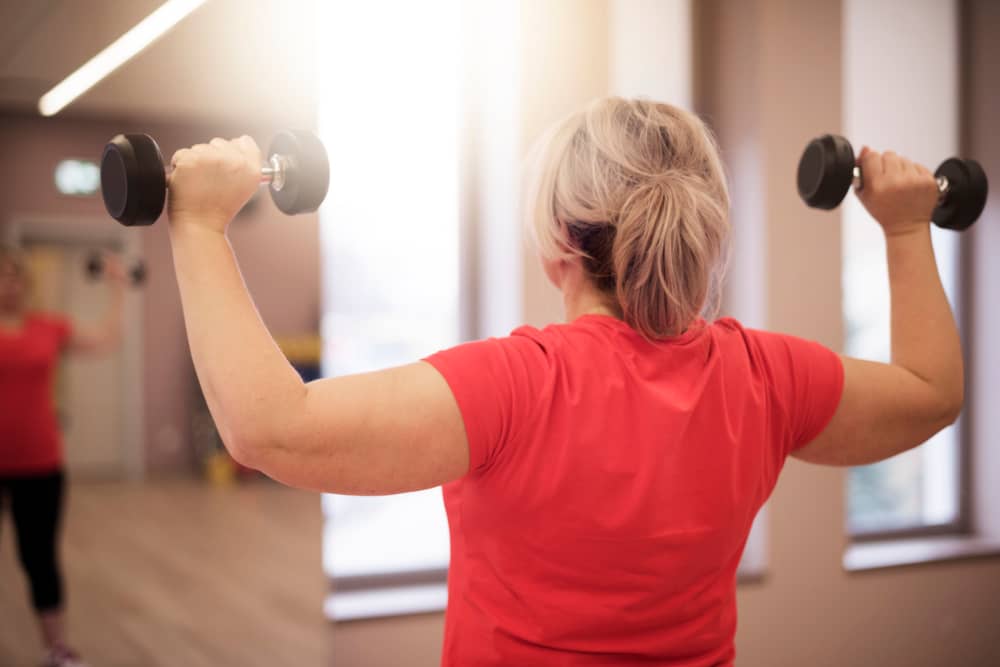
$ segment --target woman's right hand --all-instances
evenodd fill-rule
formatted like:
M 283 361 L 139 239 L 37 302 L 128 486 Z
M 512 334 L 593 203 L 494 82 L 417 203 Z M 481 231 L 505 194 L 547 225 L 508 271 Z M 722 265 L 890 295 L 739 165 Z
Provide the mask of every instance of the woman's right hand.
M 884 153 L 874 151 L 865 146 L 857 159 L 863 175 L 863 188 L 856 193 L 864 206 L 882 227 L 887 236 L 903 233 L 929 225 L 932 213 L 938 202 L 939 194 L 935 178 L 927 168 L 889 151 Z

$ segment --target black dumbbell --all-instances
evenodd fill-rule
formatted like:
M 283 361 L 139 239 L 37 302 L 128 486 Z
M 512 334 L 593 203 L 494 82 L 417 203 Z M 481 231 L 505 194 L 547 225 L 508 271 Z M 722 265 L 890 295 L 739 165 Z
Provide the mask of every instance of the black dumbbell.
M 100 253 L 94 252 L 88 256 L 85 266 L 87 276 L 92 280 L 98 280 L 104 275 L 104 260 Z M 147 274 L 145 263 L 141 259 L 133 262 L 128 266 L 126 273 L 130 281 L 133 286 L 141 286 L 145 281 Z
M 153 138 L 145 134 L 118 134 L 105 147 L 101 161 L 101 180 L 102 196 L 108 213 L 124 226 L 151 225 L 161 214 L 164 206 L 167 186 L 166 169 L 159 147 Z M 261 170 L 261 184 L 269 184 L 273 201 L 283 213 L 290 215 L 315 211 L 325 198 L 329 183 L 329 165 L 326 151 L 317 137 L 309 132 L 288 130 L 278 134 L 271 143 L 267 163 Z
M 858 189 L 863 188 L 861 169 L 857 166 L 853 148 L 844 137 L 827 134 L 812 140 L 803 153 L 798 166 L 797 181 L 799 195 L 811 207 L 829 210 L 839 205 L 853 184 Z M 980 163 L 970 159 L 948 158 L 934 171 L 940 194 L 939 202 L 932 214 L 932 221 L 940 227 L 958 231 L 968 228 L 980 217 L 987 199 L 989 184 Z

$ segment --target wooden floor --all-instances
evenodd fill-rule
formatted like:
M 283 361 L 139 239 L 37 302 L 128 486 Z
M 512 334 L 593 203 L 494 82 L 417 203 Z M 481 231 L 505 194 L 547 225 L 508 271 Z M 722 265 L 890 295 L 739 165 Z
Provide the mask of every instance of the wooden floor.
M 440 615 L 416 621 L 426 631 L 416 655 L 390 639 L 393 621 L 336 627 L 323 618 L 320 608 L 327 585 L 321 570 L 321 513 L 318 495 L 286 489 L 268 482 L 255 482 L 228 489 L 215 489 L 191 480 L 141 484 L 109 483 L 72 484 L 70 488 L 62 551 L 66 577 L 71 640 L 93 667 L 159 666 L 214 667 L 367 665 L 384 664 L 435 664 L 439 658 Z M 4 667 L 36 666 L 41 646 L 28 603 L 24 579 L 16 559 L 10 517 L 4 516 L 0 533 L 0 664 Z

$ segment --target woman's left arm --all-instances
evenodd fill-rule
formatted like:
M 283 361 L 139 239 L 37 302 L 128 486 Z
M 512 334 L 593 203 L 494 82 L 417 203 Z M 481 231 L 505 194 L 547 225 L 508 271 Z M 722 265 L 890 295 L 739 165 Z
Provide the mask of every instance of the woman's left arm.
M 71 354 L 100 355 L 113 351 L 121 342 L 123 304 L 126 279 L 125 271 L 118 257 L 110 255 L 104 258 L 104 274 L 110 294 L 110 301 L 103 318 L 95 325 L 73 326 L 67 349 Z
M 432 487 L 459 478 L 468 471 L 469 457 L 464 425 L 456 402 L 444 378 L 429 364 L 419 363 L 379 372 L 303 383 L 272 339 L 249 296 L 225 233 L 229 222 L 257 187 L 261 161 L 259 149 L 248 136 L 229 142 L 218 139 L 174 154 L 169 194 L 170 235 L 188 339 L 198 379 L 222 439 L 235 459 L 289 485 L 325 491 L 364 495 L 388 494 Z

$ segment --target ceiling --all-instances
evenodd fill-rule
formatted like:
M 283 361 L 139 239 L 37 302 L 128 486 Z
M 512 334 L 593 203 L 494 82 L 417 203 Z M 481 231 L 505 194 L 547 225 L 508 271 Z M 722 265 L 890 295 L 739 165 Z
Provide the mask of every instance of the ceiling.
M 249 123 L 306 127 L 314 125 L 316 101 L 314 79 L 315 73 L 314 0 L 210 0 L 157 41 L 63 110 L 59 115 L 164 120 L 177 122 L 239 119 Z M 159 6 L 163 0 L 0 0 L 0 112 L 35 113 L 39 97 Z

